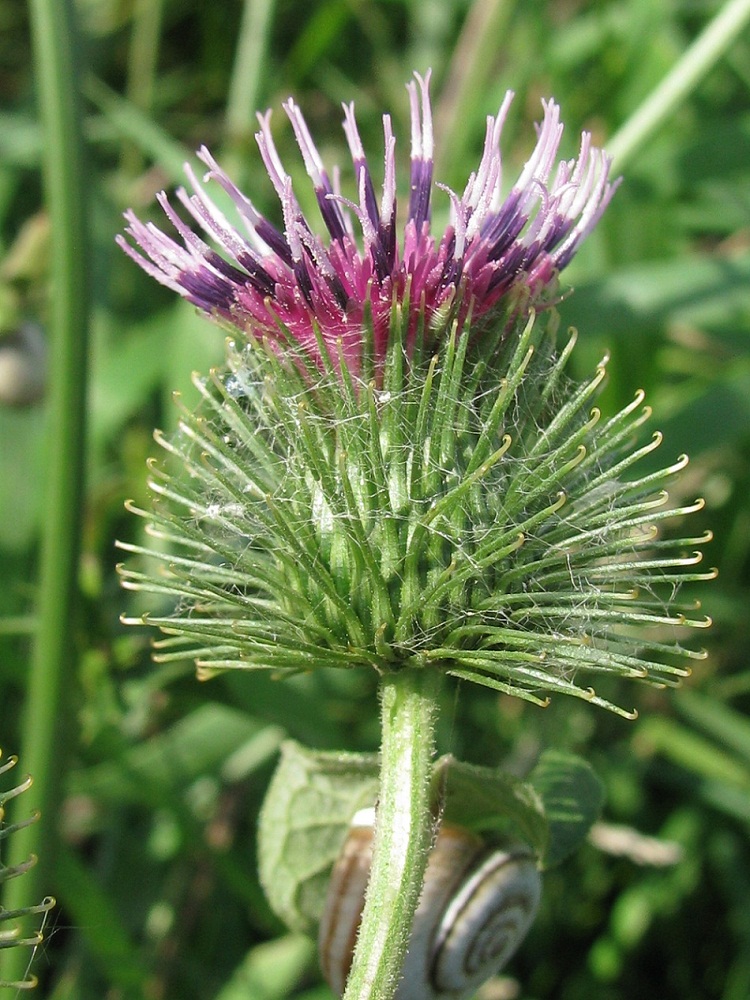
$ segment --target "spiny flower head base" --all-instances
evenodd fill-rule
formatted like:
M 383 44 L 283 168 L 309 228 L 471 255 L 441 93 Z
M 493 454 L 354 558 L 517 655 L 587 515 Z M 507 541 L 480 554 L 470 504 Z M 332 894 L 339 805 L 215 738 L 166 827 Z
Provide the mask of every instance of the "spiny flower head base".
M 610 161 L 584 132 L 577 160 L 556 162 L 563 129 L 555 102 L 546 102 L 535 149 L 508 195 L 502 196 L 503 176 L 500 137 L 513 95 L 509 91 L 497 115 L 488 117 L 483 156 L 461 196 L 444 187 L 450 200 L 452 220 L 439 242 L 430 230 L 433 183 L 433 128 L 427 76 L 408 84 L 411 107 L 410 199 L 401 245 L 397 237 L 395 141 L 389 115 L 384 115 L 385 158 L 382 194 L 379 203 L 351 104 L 344 107 L 344 129 L 354 166 L 358 201 L 347 200 L 340 192 L 337 170 L 329 177 L 299 108 L 291 99 L 284 105 L 312 182 L 329 239 L 326 245 L 303 215 L 272 138 L 269 112 L 259 118 L 258 146 L 283 210 L 283 233 L 256 210 L 203 146 L 197 156 L 209 168 L 205 178 L 218 182 L 234 203 L 244 232 L 233 226 L 211 199 L 189 166 L 185 168 L 194 193 L 178 190 L 178 197 L 191 216 L 221 250 L 221 255 L 188 227 L 161 192 L 158 200 L 183 243 L 127 212 L 128 233 L 143 254 L 121 237 L 119 243 L 145 271 L 212 316 L 257 339 L 293 340 L 320 362 L 319 340 L 355 374 L 360 369 L 366 336 L 372 336 L 371 350 L 376 371 L 381 371 L 388 344 L 391 311 L 395 303 L 407 303 L 407 351 L 419 333 L 440 336 L 454 310 L 462 324 L 470 308 L 475 321 L 522 288 L 532 303 L 543 303 L 554 291 L 555 276 L 566 266 L 607 205 L 615 186 L 608 181 Z
M 178 600 L 176 608 L 129 621 L 159 626 L 168 637 L 157 642 L 157 660 L 194 658 L 205 675 L 228 668 L 269 668 L 281 673 L 319 668 L 367 666 L 381 672 L 406 668 L 433 669 L 544 705 L 546 693 L 564 693 L 628 715 L 585 681 L 592 673 L 670 686 L 689 672 L 686 662 L 704 657 L 676 640 L 678 632 L 708 625 L 695 606 L 675 601 L 679 584 L 712 577 L 700 568 L 700 547 L 711 536 L 660 538 L 660 526 L 702 508 L 701 500 L 671 510 L 666 489 L 686 462 L 632 476 L 631 469 L 660 443 L 659 435 L 637 446 L 641 425 L 650 416 L 642 395 L 604 424 L 592 403 L 606 374 L 603 366 L 582 385 L 566 385 L 563 371 L 573 340 L 557 358 L 552 352 L 555 313 L 551 311 L 500 341 L 491 363 L 454 329 L 440 355 L 411 362 L 408 378 L 389 350 L 385 384 L 355 382 L 328 359 L 325 374 L 310 385 L 315 373 L 302 355 L 280 356 L 269 344 L 230 350 L 229 372 L 195 380 L 204 400 L 199 413 L 183 411 L 176 439 L 157 438 L 173 459 L 173 469 L 152 466 L 152 509 L 142 513 L 159 542 L 153 550 L 122 546 L 161 564 L 161 575 L 123 568 L 124 586 Z M 390 343 L 397 344 L 399 325 L 393 324 Z M 403 341 L 392 352 L 403 359 Z

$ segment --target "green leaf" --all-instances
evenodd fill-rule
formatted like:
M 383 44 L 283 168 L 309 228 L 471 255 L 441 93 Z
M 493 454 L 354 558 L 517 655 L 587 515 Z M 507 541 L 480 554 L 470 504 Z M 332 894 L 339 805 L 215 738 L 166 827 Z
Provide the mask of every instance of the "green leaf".
M 701 694 L 694 690 L 687 689 L 679 693 L 676 702 L 678 710 L 689 720 L 709 734 L 716 738 L 722 748 L 734 751 L 741 760 L 750 766 L 750 719 L 714 698 Z
M 576 296 L 566 300 L 561 311 L 563 321 L 590 334 L 596 331 L 606 331 L 608 338 L 631 337 L 666 321 L 705 324 L 747 308 L 750 270 L 750 256 L 743 254 L 733 258 L 686 256 L 663 262 L 654 261 L 621 269 L 604 280 L 578 286 Z
M 710 700 L 692 692 L 690 697 L 679 702 L 680 710 L 691 718 L 694 723 L 709 731 L 716 741 L 707 738 L 671 719 L 654 717 L 644 721 L 640 728 L 638 738 L 640 746 L 650 753 L 661 753 L 672 762 L 689 773 L 694 793 L 719 810 L 745 823 L 750 822 L 750 770 L 745 756 L 747 735 L 746 722 L 734 711 L 724 706 L 711 704 Z
M 443 819 L 477 832 L 498 834 L 504 837 L 521 838 L 541 857 L 546 853 L 549 840 L 549 831 L 542 800 L 533 787 L 501 769 L 492 769 L 468 764 L 446 755 L 436 763 L 433 779 L 436 800 L 442 803 Z
M 524 781 L 500 769 L 490 769 L 464 763 L 446 755 L 437 762 L 433 782 L 436 792 L 436 800 L 441 802 L 444 819 L 478 832 L 523 840 L 536 852 L 545 868 L 558 864 L 580 844 L 599 815 L 604 797 L 601 784 L 588 763 L 570 754 L 551 750 L 543 753 L 529 780 Z
M 44 476 L 46 422 L 43 411 L 37 408 L 23 411 L 15 411 L 0 407 L 0 438 L 3 444 L 0 454 L 0 547 L 12 551 L 22 551 L 30 545 L 38 530 L 41 514 L 44 509 L 44 499 L 41 487 Z
M 57 863 L 57 877 L 64 906 L 85 941 L 88 953 L 101 970 L 106 972 L 109 981 L 124 991 L 145 991 L 148 975 L 143 956 L 127 929 L 110 893 L 99 881 L 91 868 L 83 864 L 71 850 L 61 847 Z
M 322 914 L 331 869 L 342 847 L 350 822 L 357 809 L 374 804 L 378 789 L 378 756 L 312 751 L 290 741 L 283 744 L 282 757 L 269 788 L 261 814 L 259 833 L 259 860 L 261 881 L 274 911 L 292 930 L 313 932 Z M 474 766 L 444 755 L 435 763 L 432 782 L 434 809 L 444 820 L 494 839 L 525 842 L 547 867 L 565 858 L 585 836 L 599 812 L 602 800 L 602 788 L 588 765 L 569 754 L 546 753 L 533 773 L 533 782 L 527 782 L 499 769 Z
M 701 781 L 718 783 L 724 786 L 734 786 L 746 792 L 750 791 L 750 772 L 746 764 L 729 751 L 673 720 L 659 717 L 652 717 L 644 721 L 639 728 L 638 737 L 639 747 L 650 753 L 660 752 Z
M 253 947 L 234 971 L 231 977 L 216 996 L 215 1000 L 282 1000 L 289 997 L 315 960 L 315 946 L 309 937 L 289 934 Z
M 378 786 L 378 756 L 311 751 L 291 741 L 283 744 L 281 759 L 268 790 L 260 817 L 258 842 L 260 878 L 272 908 L 290 928 L 308 933 L 314 930 L 322 913 L 331 868 L 342 847 L 351 819 L 358 810 L 375 802 Z
M 228 766 L 227 780 L 233 780 L 239 764 L 238 753 L 247 761 L 251 756 L 258 766 L 273 757 L 284 734 L 280 727 L 266 726 L 245 713 L 221 704 L 209 702 L 199 707 L 165 731 L 127 750 L 117 759 L 110 759 L 70 775 L 68 781 L 68 793 L 94 795 L 100 802 L 144 802 L 157 806 L 164 803 L 165 794 L 176 792 L 181 794 L 190 783 L 202 775 L 215 773 Z
M 571 754 L 551 750 L 543 753 L 531 776 L 531 783 L 540 796 L 549 826 L 549 844 L 543 859 L 545 869 L 558 864 L 574 851 L 584 839 L 601 812 L 604 800 L 603 786 L 588 763 Z

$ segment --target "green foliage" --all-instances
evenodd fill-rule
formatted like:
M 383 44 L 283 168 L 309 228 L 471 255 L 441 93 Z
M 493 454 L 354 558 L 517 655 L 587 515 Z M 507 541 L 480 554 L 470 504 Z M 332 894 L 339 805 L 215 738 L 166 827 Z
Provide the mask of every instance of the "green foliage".
M 372 805 L 378 795 L 378 755 L 310 752 L 296 743 L 288 742 L 282 748 L 282 755 L 265 800 L 259 827 L 259 855 L 260 877 L 273 908 L 290 928 L 314 934 L 322 913 L 331 869 L 340 850 L 350 821 L 358 809 Z
M 394 131 L 409 128 L 404 81 L 432 64 L 441 180 L 460 187 L 475 164 L 486 124 L 509 86 L 517 92 L 506 134 L 508 176 L 525 159 L 541 95 L 557 98 L 570 135 L 588 126 L 605 145 L 691 44 L 720 4 L 631 0 L 520 3 L 285 1 L 274 6 L 259 61 L 249 68 L 239 55 L 239 4 L 87 1 L 78 4 L 84 41 L 92 253 L 88 262 L 95 297 L 79 616 L 60 625 L 76 655 L 55 756 L 65 764 L 60 809 L 43 820 L 58 848 L 49 857 L 49 888 L 60 901 L 60 932 L 50 936 L 36 966 L 46 997 L 91 1000 L 110 994 L 183 1000 L 248 996 L 327 1000 L 308 940 L 285 935 L 266 907 L 255 872 L 255 824 L 281 734 L 322 749 L 367 752 L 378 745 L 371 676 L 340 671 L 277 680 L 233 671 L 199 687 L 188 662 L 152 666 L 146 635 L 122 628 L 118 615 L 140 616 L 147 606 L 140 594 L 125 598 L 115 582 L 115 537 L 146 547 L 139 523 L 122 512 L 125 498 L 146 506 L 145 465 L 154 425 L 172 433 L 178 418 L 170 393 L 179 388 L 189 410 L 199 399 L 188 378 L 221 362 L 222 336 L 123 260 L 111 243 L 127 205 L 146 215 L 156 189 L 181 181 L 180 161 L 205 140 L 262 209 L 275 213 L 252 140 L 254 113 L 295 94 L 329 163 L 344 162 L 338 101 L 355 99 L 363 140 L 377 162 L 383 109 L 394 109 Z M 592 762 L 608 792 L 604 819 L 680 845 L 683 860 L 669 867 L 646 867 L 588 845 L 546 876 L 542 915 L 509 971 L 527 1000 L 625 1000 L 640 996 L 679 1000 L 745 1000 L 750 993 L 748 770 L 740 736 L 750 704 L 747 661 L 750 572 L 750 293 L 747 283 L 750 171 L 747 143 L 748 38 L 745 32 L 634 156 L 605 219 L 564 277 L 577 290 L 559 304 L 562 323 L 580 329 L 573 376 L 585 380 L 607 350 L 612 354 L 600 403 L 605 422 L 644 388 L 664 436 L 662 465 L 689 451 L 692 462 L 673 486 L 676 506 L 704 495 L 707 508 L 674 534 L 716 534 L 706 559 L 721 569 L 703 602 L 716 623 L 684 698 L 646 688 L 629 689 L 641 718 L 633 724 L 560 698 L 545 711 L 463 683 L 445 693 L 438 738 L 440 751 L 526 776 L 545 747 L 565 748 Z M 46 515 L 41 489 L 46 464 L 41 406 L 0 410 L 0 737 L 17 746 L 37 609 L 38 540 Z M 0 135 L 0 281 L 24 315 L 48 324 L 48 250 L 41 196 L 39 131 L 25 2 L 0 0 L 4 105 Z M 254 76 L 256 99 L 234 109 L 231 137 L 222 124 L 233 80 Z M 292 136 L 279 122 L 278 145 L 286 164 L 298 163 Z M 597 690 L 607 700 L 622 698 L 622 690 L 602 677 Z
M 376 803 L 378 784 L 378 754 L 316 753 L 290 741 L 282 746 L 281 758 L 266 796 L 259 824 L 259 858 L 261 879 L 272 907 L 291 929 L 314 934 L 323 911 L 331 869 L 339 854 L 355 813 Z M 501 769 L 465 764 L 446 754 L 434 763 L 431 795 L 433 812 L 442 822 L 480 833 L 489 842 L 525 845 L 544 870 L 560 863 L 582 843 L 601 811 L 604 797 L 602 786 L 587 763 L 574 755 L 547 750 L 526 782 Z
M 531 783 L 540 796 L 544 813 L 549 827 L 549 842 L 543 857 L 545 866 L 550 867 L 561 862 L 577 848 L 599 816 L 604 803 L 605 793 L 599 780 L 586 762 L 569 754 L 548 750 L 541 757 L 530 776 Z

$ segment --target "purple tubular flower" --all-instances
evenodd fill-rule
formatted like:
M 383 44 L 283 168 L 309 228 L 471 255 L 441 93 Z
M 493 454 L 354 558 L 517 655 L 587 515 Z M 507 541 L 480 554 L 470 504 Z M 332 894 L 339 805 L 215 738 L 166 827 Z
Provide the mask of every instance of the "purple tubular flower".
M 254 337 L 282 340 L 282 329 L 319 361 L 318 333 L 334 358 L 341 357 L 354 375 L 359 371 L 367 321 L 371 322 L 375 367 L 382 366 L 388 344 L 392 305 L 408 298 L 407 347 L 412 345 L 419 329 L 431 331 L 455 303 L 459 322 L 486 314 L 517 288 L 527 289 L 532 304 L 544 304 L 556 275 L 570 262 L 583 238 L 593 229 L 618 185 L 609 181 L 611 161 L 583 132 L 576 160 L 556 161 L 563 128 L 556 103 L 546 100 L 535 149 L 516 182 L 503 198 L 500 135 L 513 95 L 508 92 L 496 116 L 489 116 L 482 158 L 461 196 L 444 187 L 451 202 L 451 223 L 438 241 L 429 229 L 433 183 L 433 138 L 428 73 L 408 84 L 411 112 L 411 159 L 409 203 L 402 241 L 397 241 L 395 145 L 390 118 L 384 115 L 385 165 L 380 204 L 356 124 L 353 105 L 344 106 L 344 130 L 354 166 L 357 201 L 348 201 L 339 192 L 337 170 L 330 179 L 298 106 L 291 100 L 284 105 L 315 192 L 328 239 L 316 234 L 303 215 L 270 133 L 270 111 L 259 117 L 260 129 L 256 136 L 263 162 L 281 203 L 284 224 L 283 233 L 258 212 L 203 146 L 196 155 L 208 169 L 203 181 L 216 180 L 233 201 L 240 224 L 230 224 L 187 165 L 186 172 L 193 194 L 179 188 L 177 199 L 212 242 L 206 242 L 181 219 L 163 192 L 157 198 L 180 240 L 126 212 L 128 239 L 118 236 L 119 245 L 150 275 L 210 315 Z

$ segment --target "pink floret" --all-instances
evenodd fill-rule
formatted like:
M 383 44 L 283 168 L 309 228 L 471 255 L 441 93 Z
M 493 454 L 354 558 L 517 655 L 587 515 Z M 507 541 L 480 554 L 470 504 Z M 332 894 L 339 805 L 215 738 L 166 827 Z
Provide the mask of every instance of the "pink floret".
M 509 91 L 496 116 L 488 116 L 483 155 L 462 196 L 444 187 L 451 201 L 451 222 L 437 243 L 429 227 L 433 184 L 433 137 L 428 74 L 408 84 L 411 112 L 411 163 L 408 211 L 400 242 L 396 230 L 395 142 L 389 116 L 384 116 L 385 158 L 382 194 L 379 204 L 351 105 L 344 107 L 344 128 L 354 167 L 358 201 L 351 202 L 341 196 L 335 169 L 332 183 L 299 108 L 290 100 L 284 105 L 315 191 L 328 236 L 322 240 L 303 215 L 270 133 L 270 112 L 259 117 L 260 129 L 256 137 L 264 164 L 282 205 L 283 231 L 260 214 L 203 147 L 197 155 L 208 169 L 203 182 L 214 180 L 233 200 L 239 223 L 229 222 L 187 165 L 186 172 L 193 193 L 179 189 L 176 197 L 211 242 L 206 242 L 183 221 L 162 192 L 158 199 L 179 240 L 127 212 L 127 238 L 118 236 L 118 243 L 147 273 L 213 317 L 254 338 L 283 342 L 283 329 L 319 362 L 319 335 L 335 360 L 340 357 L 355 376 L 359 371 L 368 315 L 371 319 L 375 366 L 381 367 L 387 350 L 393 304 L 408 300 L 407 348 L 421 330 L 440 337 L 440 320 L 455 303 L 460 324 L 471 308 L 473 320 L 486 314 L 517 289 L 526 289 L 532 304 L 543 304 L 558 273 L 567 265 L 610 201 L 618 182 L 609 182 L 611 160 L 583 133 L 576 160 L 556 160 L 563 129 L 557 104 L 545 100 L 535 149 L 508 194 L 502 195 L 501 131 L 513 96 Z

